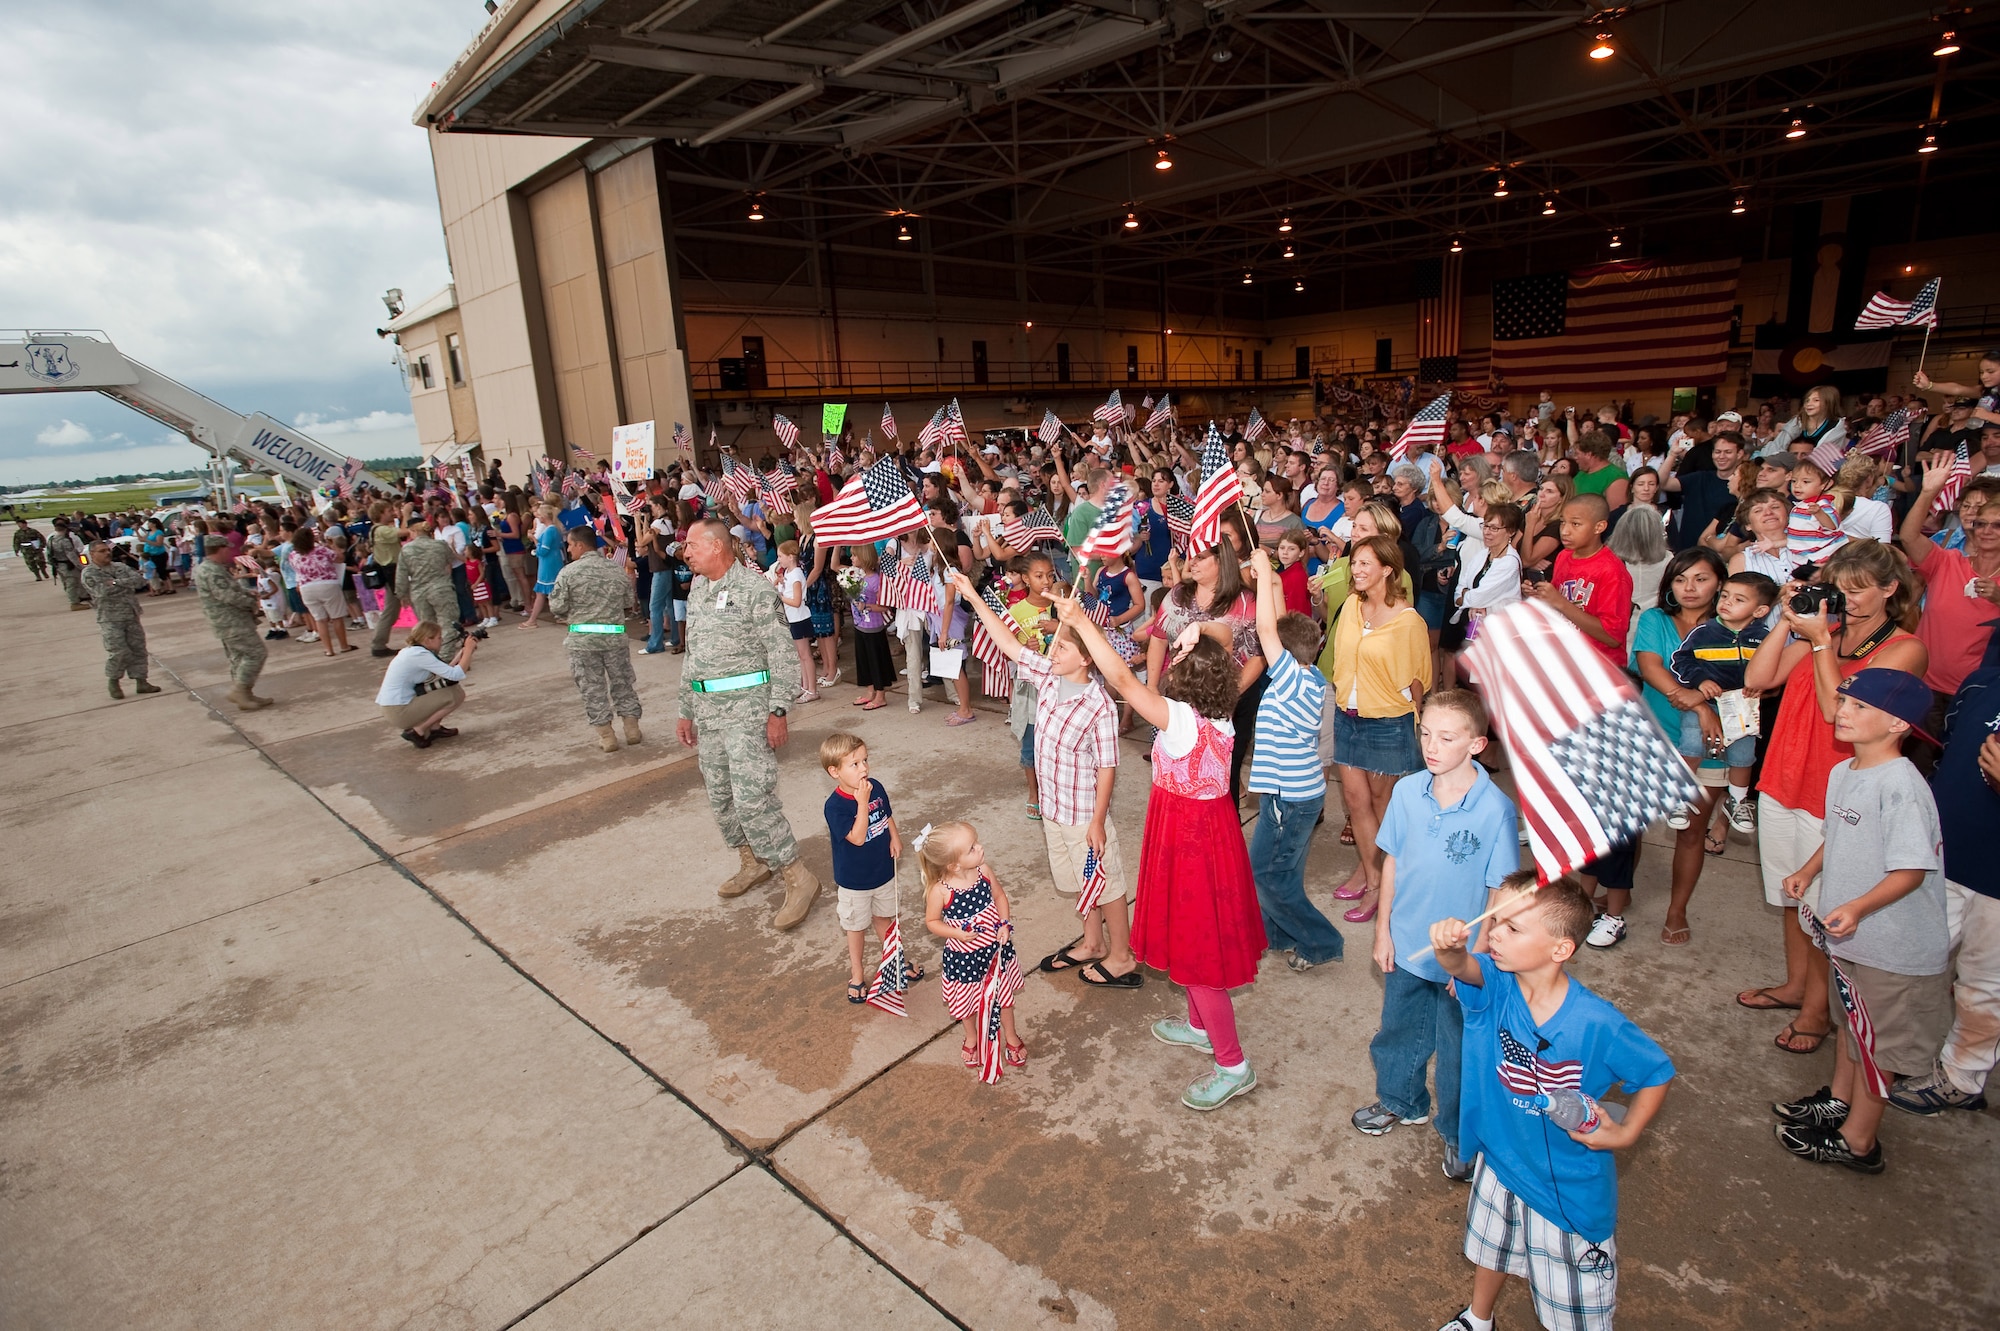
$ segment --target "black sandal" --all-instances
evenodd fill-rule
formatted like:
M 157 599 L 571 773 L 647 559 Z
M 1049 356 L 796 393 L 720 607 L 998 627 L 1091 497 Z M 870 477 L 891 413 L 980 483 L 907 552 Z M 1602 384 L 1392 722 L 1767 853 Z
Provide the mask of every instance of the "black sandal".
M 863 983 L 850 982 L 847 987 L 847 1001 L 851 1004 L 859 1005 L 866 1002 L 866 987 Z
M 922 966 L 913 965 L 905 958 L 904 965 L 904 983 L 906 987 L 917 983 L 925 979 L 926 971 Z
M 1091 987 L 1106 987 L 1124 989 L 1136 989 L 1143 986 L 1144 980 L 1138 968 L 1121 976 L 1112 975 L 1099 959 L 1092 961 L 1080 970 L 1080 981 Z
M 1044 973 L 1056 973 L 1084 967 L 1096 958 L 1088 957 L 1076 957 L 1071 950 L 1083 941 L 1081 936 L 1056 951 L 1042 958 L 1037 969 Z

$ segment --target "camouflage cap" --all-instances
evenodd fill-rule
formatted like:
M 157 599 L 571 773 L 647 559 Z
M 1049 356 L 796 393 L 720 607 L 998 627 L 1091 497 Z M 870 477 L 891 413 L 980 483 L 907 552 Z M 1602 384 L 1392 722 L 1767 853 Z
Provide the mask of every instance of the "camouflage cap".
M 222 535 L 211 534 L 203 537 L 203 547 L 205 552 L 211 552 L 229 547 L 230 543 L 227 537 Z

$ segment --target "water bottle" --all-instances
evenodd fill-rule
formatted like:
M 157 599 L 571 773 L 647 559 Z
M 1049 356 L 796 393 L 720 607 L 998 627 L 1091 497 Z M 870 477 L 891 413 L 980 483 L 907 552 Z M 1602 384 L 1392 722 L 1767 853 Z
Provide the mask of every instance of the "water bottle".
M 1597 1102 L 1581 1092 L 1565 1088 L 1561 1088 L 1534 1097 L 1537 1107 L 1558 1126 L 1567 1130 L 1588 1134 L 1597 1130 L 1602 1121 L 1601 1109 Z

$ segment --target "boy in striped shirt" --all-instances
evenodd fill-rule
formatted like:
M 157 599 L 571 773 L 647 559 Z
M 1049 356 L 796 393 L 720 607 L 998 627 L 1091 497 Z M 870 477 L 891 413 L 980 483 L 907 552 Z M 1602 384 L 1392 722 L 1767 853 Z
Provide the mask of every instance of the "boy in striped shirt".
M 1287 965 L 1300 972 L 1339 958 L 1344 950 L 1341 934 L 1305 894 L 1304 875 L 1309 842 L 1325 801 L 1326 783 L 1317 748 L 1327 684 L 1315 666 L 1323 635 L 1309 615 L 1282 611 L 1282 585 L 1268 553 L 1260 548 L 1251 553 L 1257 588 L 1257 627 L 1263 656 L 1269 664 L 1269 682 L 1257 712 L 1248 788 L 1259 797 L 1259 815 L 1250 850 L 1251 867 L 1269 947 L 1292 952 Z

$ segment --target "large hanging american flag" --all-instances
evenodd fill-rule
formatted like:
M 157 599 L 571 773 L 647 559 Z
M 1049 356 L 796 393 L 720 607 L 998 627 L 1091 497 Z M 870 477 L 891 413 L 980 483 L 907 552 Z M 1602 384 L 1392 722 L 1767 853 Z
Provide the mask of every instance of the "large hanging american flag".
M 1037 433 L 1039 439 L 1045 444 L 1052 445 L 1059 438 L 1063 428 L 1062 423 L 1052 410 L 1045 409 L 1045 415 Z
M 1108 424 L 1123 421 L 1123 405 L 1119 390 L 1113 389 L 1110 393 L 1106 403 L 1094 409 L 1092 414 L 1093 420 Z
M 787 449 L 796 448 L 800 437 L 798 426 L 782 413 L 773 413 L 772 426 L 774 432 Z
M 1897 300 L 1881 290 L 1872 296 L 1855 323 L 1855 330 L 1888 328 L 1902 326 L 1918 326 L 1934 329 L 1938 326 L 1937 303 L 1941 278 L 1934 278 L 1926 283 L 1914 299 L 1907 302 Z
M 894 439 L 898 438 L 896 422 L 889 403 L 885 402 L 880 423 L 880 428 L 886 439 Z
M 1248 442 L 1254 443 L 1265 437 L 1269 431 L 1268 424 L 1258 407 L 1253 406 L 1243 431 L 1243 438 Z
M 1518 796 L 1540 882 L 1547 883 L 1640 834 L 1653 819 L 1694 800 L 1698 792 L 1685 763 L 1663 734 L 1629 679 L 1606 661 L 1561 613 L 1535 599 L 1490 610 L 1463 658 L 1485 698 L 1495 729 L 1513 759 Z
M 1222 516 L 1231 506 L 1239 503 L 1243 494 L 1240 478 L 1230 461 L 1228 447 L 1212 419 L 1200 451 L 1202 477 L 1194 502 L 1194 513 L 1189 527 L 1188 547 L 1197 551 L 1209 549 L 1222 541 Z
M 815 543 L 822 548 L 870 543 L 907 532 L 924 524 L 924 515 L 902 473 L 897 456 L 885 456 L 849 480 L 832 501 L 814 511 L 813 524 Z
M 1173 423 L 1174 417 L 1172 402 L 1168 395 L 1163 393 L 1157 404 L 1153 405 L 1144 427 L 1148 432 Z
M 1406 460 L 1411 454 L 1424 448 L 1437 449 L 1443 442 L 1447 432 L 1446 418 L 1453 394 L 1447 392 L 1438 396 L 1412 417 L 1408 425 L 1389 450 L 1393 460 L 1399 462 Z
M 1416 271 L 1416 298 L 1418 383 L 1452 383 L 1461 378 L 1457 361 L 1460 351 L 1462 319 L 1462 255 L 1452 254 L 1419 262 Z
M 1870 426 L 1857 443 L 1856 448 L 1865 455 L 1880 457 L 1896 455 L 1909 439 L 1911 410 L 1907 408 L 1900 408 L 1885 419 Z
M 1491 370 L 1516 389 L 1587 393 L 1719 384 L 1726 375 L 1740 260 L 1732 259 L 1675 265 L 1652 261 L 1627 262 L 1495 282 L 1493 289 L 1494 323 Z
M 1934 504 L 1935 511 L 1944 512 L 1955 508 L 1963 491 L 1973 475 L 1967 441 L 1962 439 L 1957 446 L 1951 470 L 1945 483 L 1936 496 Z
M 1120 480 L 1107 493 L 1102 510 L 1091 532 L 1077 548 L 1077 556 L 1081 561 L 1117 559 L 1130 552 L 1135 541 L 1138 516 L 1131 487 Z
M 882 934 L 882 961 L 866 996 L 867 1003 L 898 1016 L 907 1016 L 902 994 L 907 986 L 907 970 L 897 920 L 890 916 Z

